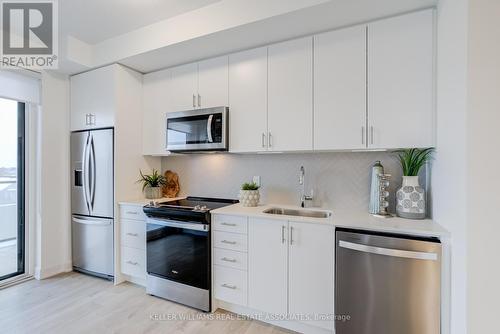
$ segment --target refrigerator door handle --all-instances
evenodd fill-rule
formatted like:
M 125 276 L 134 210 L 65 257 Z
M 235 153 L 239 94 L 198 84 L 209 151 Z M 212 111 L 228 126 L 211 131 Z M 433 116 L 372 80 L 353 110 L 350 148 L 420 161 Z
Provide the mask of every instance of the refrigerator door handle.
M 91 170 L 90 191 L 90 205 L 92 212 L 94 208 L 95 195 L 96 187 L 96 167 L 95 148 L 94 139 L 92 134 L 90 134 L 90 150 L 89 155 L 91 164 Z
M 83 150 L 82 166 L 83 186 L 83 194 L 87 209 L 90 212 L 91 211 L 89 197 L 90 199 L 89 182 L 89 160 L 88 162 L 89 156 L 89 144 L 90 134 L 88 134 L 87 137 Z
M 339 247 L 358 251 L 373 254 L 404 258 L 426 260 L 437 261 L 438 257 L 437 253 L 427 252 L 420 252 L 403 250 L 378 247 L 360 244 L 339 240 Z
M 88 225 L 101 226 L 108 226 L 112 224 L 113 223 L 109 220 L 105 220 L 93 219 L 91 220 L 73 217 L 72 219 L 75 223 Z

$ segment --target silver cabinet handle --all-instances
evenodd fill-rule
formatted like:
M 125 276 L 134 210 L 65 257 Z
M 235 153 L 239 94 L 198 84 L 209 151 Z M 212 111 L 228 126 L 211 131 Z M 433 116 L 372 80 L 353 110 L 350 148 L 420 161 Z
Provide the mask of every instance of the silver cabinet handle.
M 374 142 L 374 127 L 372 126 L 370 126 L 370 141 L 372 145 Z
M 222 287 L 235 290 L 237 287 L 235 285 L 223 284 L 220 286 Z
M 438 258 L 438 254 L 436 253 L 419 252 L 385 248 L 353 243 L 341 240 L 339 242 L 339 247 L 372 254 L 382 255 L 396 257 L 415 259 L 436 261 Z
M 233 258 L 230 258 L 225 257 L 221 258 L 222 261 L 234 263 L 238 261 L 237 260 Z
M 133 237 L 137 237 L 139 235 L 136 233 L 126 233 L 126 235 L 133 236 Z
M 294 244 L 293 235 L 293 228 L 294 227 L 290 226 L 290 245 L 293 245 Z
M 192 96 L 192 105 L 194 109 L 196 106 L 196 97 L 194 93 Z
M 221 243 L 229 244 L 234 245 L 236 244 L 236 241 L 234 241 L 222 240 Z
M 282 224 L 281 233 L 281 238 L 282 244 L 284 244 L 286 240 L 285 239 L 285 228 L 287 228 L 283 225 Z
M 273 145 L 273 137 L 271 132 L 269 132 L 269 147 L 272 147 Z
M 139 212 L 133 211 L 127 211 L 126 214 L 137 215 L 138 213 Z
M 238 225 L 237 224 L 231 223 L 222 222 L 221 225 L 234 227 Z
M 198 94 L 198 107 L 201 107 L 201 96 L 202 95 Z
M 265 137 L 266 137 L 264 132 L 263 134 L 262 132 L 262 147 L 265 148 Z
M 85 120 L 85 125 L 89 125 L 89 114 L 86 114 L 85 117 L 86 117 Z
M 362 145 L 365 145 L 365 128 L 366 127 L 362 126 Z
M 134 262 L 129 260 L 130 261 L 125 262 L 131 265 L 137 266 L 138 264 L 138 262 Z

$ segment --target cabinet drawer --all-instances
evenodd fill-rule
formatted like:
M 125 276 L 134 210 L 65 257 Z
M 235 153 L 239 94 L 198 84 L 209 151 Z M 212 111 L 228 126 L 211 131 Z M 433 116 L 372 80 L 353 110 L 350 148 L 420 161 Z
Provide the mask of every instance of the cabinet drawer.
M 247 236 L 245 235 L 225 232 L 215 231 L 214 247 L 245 252 L 247 251 Z
M 121 237 L 121 245 L 124 246 L 145 250 L 146 246 L 145 227 L 145 222 L 135 221 L 127 221 L 121 220 L 121 227 L 120 231 Z
M 246 271 L 247 269 L 247 253 L 217 248 L 214 248 L 214 264 L 229 267 Z
M 246 306 L 247 302 L 247 272 L 235 269 L 222 267 L 215 265 L 215 298 L 232 303 Z
M 247 217 L 232 216 L 226 215 L 216 215 L 214 221 L 214 230 L 221 231 L 236 233 L 245 234 L 247 233 Z
M 121 269 L 122 273 L 139 278 L 145 279 L 146 275 L 146 254 L 145 250 L 127 247 L 121 247 Z
M 120 219 L 128 219 L 145 221 L 146 220 L 146 216 L 143 211 L 143 207 L 139 205 L 136 206 L 132 205 L 120 205 Z

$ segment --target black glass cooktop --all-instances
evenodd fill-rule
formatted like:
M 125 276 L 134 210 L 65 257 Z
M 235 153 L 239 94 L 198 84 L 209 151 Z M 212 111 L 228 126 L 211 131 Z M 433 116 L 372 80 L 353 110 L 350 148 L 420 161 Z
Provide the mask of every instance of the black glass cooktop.
M 227 199 L 205 198 L 201 197 L 187 197 L 187 198 L 158 204 L 158 207 L 188 209 L 193 209 L 197 208 L 202 209 L 211 210 L 230 205 L 239 202 L 237 200 Z
M 161 203 L 154 205 L 148 205 L 144 206 L 143 210 L 148 217 L 157 218 L 178 220 L 205 223 L 210 223 L 210 211 L 219 208 L 233 204 L 238 203 L 238 200 L 230 199 L 209 198 L 199 197 L 186 197 L 188 198 L 178 200 Z

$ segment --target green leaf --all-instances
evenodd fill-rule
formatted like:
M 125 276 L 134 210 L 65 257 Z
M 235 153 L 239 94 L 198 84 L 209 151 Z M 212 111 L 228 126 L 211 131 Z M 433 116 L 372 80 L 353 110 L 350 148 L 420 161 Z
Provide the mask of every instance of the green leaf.
M 423 149 L 415 148 L 410 148 L 412 149 L 407 149 L 395 151 L 398 156 L 402 169 L 404 176 L 418 176 L 420 170 L 432 157 L 432 153 L 434 152 L 434 148 L 427 148 Z

